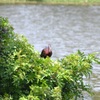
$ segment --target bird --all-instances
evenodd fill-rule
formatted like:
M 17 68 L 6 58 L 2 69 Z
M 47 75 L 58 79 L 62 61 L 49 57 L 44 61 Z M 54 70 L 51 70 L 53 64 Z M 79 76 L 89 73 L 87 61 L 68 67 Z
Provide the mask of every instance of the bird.
M 44 58 L 49 57 L 53 56 L 52 55 L 51 45 L 48 45 L 48 46 L 44 48 L 41 52 L 40 57 Z

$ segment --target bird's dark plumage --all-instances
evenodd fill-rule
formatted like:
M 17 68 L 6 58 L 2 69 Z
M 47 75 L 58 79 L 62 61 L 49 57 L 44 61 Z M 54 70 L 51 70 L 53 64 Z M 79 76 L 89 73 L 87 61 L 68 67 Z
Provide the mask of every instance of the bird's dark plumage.
M 52 56 L 52 51 L 50 45 L 47 46 L 49 47 L 45 47 L 42 51 L 40 55 L 40 57 L 46 58 L 47 56 L 50 57 Z

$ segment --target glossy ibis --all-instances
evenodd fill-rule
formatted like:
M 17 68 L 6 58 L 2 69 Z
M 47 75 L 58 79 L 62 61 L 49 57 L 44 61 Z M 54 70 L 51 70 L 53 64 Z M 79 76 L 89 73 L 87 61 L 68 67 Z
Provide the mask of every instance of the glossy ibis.
M 40 57 L 46 58 L 47 56 L 50 57 L 52 56 L 52 53 L 51 46 L 49 45 L 43 49 L 40 55 Z

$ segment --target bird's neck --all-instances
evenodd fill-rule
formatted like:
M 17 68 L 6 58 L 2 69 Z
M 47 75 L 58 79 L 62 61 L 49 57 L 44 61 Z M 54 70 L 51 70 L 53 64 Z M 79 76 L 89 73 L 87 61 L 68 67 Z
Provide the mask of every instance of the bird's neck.
M 48 46 L 48 50 L 50 53 L 51 49 L 51 48 L 52 47 Z

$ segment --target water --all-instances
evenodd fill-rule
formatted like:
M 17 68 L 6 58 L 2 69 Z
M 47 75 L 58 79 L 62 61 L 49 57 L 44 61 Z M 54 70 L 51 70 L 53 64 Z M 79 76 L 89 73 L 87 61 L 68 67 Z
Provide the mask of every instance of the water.
M 0 16 L 7 17 L 12 25 L 14 26 L 15 30 L 16 33 L 21 34 L 22 34 L 27 37 L 28 41 L 33 45 L 34 45 L 35 49 L 41 52 L 41 51 L 47 44 L 51 44 L 53 52 L 53 54 L 52 59 L 61 58 L 72 53 L 77 52 L 75 51 L 79 50 L 83 51 L 86 54 L 93 52 L 100 52 L 100 6 L 68 6 L 58 5 L 60 6 L 54 5 L 56 6 L 50 5 L 0 5 Z M 86 94 L 85 99 L 86 100 L 100 100 L 100 66 L 95 65 L 93 68 L 93 74 L 90 80 L 89 81 L 92 86 L 93 86 L 94 95 L 95 96 L 91 97 Z

